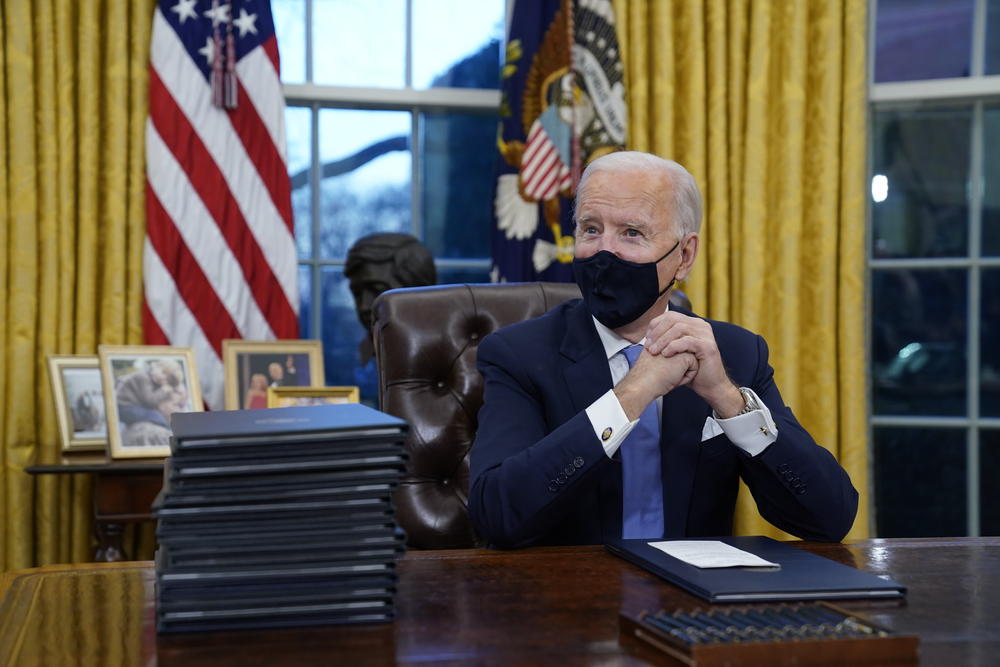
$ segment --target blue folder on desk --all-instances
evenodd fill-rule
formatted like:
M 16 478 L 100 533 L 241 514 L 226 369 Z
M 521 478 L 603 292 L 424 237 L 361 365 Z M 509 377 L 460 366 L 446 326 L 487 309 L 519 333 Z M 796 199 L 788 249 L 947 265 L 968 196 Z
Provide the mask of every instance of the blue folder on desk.
M 673 557 L 649 545 L 649 540 L 618 540 L 605 545 L 609 551 L 710 602 L 743 602 L 841 599 L 852 598 L 899 598 L 905 596 L 905 586 L 836 562 L 785 543 L 760 536 L 710 538 L 757 555 L 766 560 L 780 564 L 780 568 L 700 568 Z

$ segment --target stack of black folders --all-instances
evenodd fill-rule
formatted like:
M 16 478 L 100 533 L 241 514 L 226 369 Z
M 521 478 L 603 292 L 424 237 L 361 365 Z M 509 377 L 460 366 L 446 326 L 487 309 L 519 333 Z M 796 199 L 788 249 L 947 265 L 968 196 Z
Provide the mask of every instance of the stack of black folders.
M 396 526 L 391 495 L 405 468 L 403 445 L 407 423 L 357 403 L 272 409 L 173 414 L 171 453 L 165 464 L 164 486 L 154 505 L 159 546 L 156 556 L 157 629 L 161 632 L 186 632 L 391 621 L 394 617 L 395 561 L 404 550 L 404 533 Z

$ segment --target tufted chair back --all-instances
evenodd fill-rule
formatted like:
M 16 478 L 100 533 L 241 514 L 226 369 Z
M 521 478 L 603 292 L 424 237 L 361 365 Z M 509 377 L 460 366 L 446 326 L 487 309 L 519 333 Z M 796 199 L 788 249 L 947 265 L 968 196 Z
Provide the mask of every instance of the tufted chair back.
M 498 328 L 540 315 L 563 301 L 581 296 L 578 287 L 571 283 L 511 283 L 503 284 L 450 285 L 395 289 L 383 293 L 373 305 L 373 329 L 381 410 L 408 421 L 410 428 L 406 446 L 409 456 L 408 470 L 395 496 L 397 523 L 408 533 L 408 545 L 413 548 L 466 548 L 479 545 L 468 516 L 469 453 L 477 428 L 477 417 L 483 398 L 483 381 L 476 368 L 476 350 L 480 339 Z

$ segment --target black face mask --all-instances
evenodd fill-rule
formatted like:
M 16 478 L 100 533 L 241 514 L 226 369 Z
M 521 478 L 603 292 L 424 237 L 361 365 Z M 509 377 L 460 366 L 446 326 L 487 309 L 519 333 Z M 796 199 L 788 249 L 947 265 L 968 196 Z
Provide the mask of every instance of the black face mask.
M 679 240 L 674 246 L 656 261 L 645 263 L 636 263 L 621 259 L 609 251 L 603 250 L 585 259 L 573 259 L 573 269 L 575 280 L 581 290 L 584 301 L 595 318 L 609 328 L 616 329 L 639 318 L 673 285 L 673 278 L 661 292 L 658 288 L 657 264 L 671 254 L 679 245 Z

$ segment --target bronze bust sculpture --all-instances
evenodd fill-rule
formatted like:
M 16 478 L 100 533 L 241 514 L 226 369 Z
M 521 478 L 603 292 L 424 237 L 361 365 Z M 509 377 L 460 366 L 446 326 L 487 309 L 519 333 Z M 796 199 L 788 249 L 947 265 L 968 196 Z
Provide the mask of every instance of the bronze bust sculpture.
M 397 233 L 380 233 L 362 237 L 348 251 L 344 272 L 349 281 L 359 321 L 368 333 L 359 344 L 360 365 L 365 365 L 373 354 L 373 345 L 371 337 L 372 304 L 376 297 L 386 290 L 395 288 L 434 285 L 438 280 L 433 256 L 428 248 L 412 235 Z

